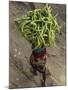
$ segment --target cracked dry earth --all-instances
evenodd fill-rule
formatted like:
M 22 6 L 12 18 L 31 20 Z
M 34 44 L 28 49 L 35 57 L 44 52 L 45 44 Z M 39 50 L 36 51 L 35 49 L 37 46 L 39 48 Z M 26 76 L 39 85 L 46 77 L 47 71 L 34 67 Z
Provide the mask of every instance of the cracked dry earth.
M 9 56 L 10 54 L 9 59 L 10 57 L 9 62 L 9 88 L 26 88 L 35 87 L 39 87 L 41 86 L 40 79 L 41 77 L 39 73 L 38 74 L 37 76 L 33 75 L 30 71 L 31 67 L 29 63 L 30 57 L 32 51 L 31 50 L 31 45 L 25 38 L 21 36 L 20 32 L 18 32 L 14 21 L 16 18 L 21 16 L 25 14 L 26 14 L 27 11 L 32 10 L 35 8 L 39 8 L 44 5 L 46 4 L 38 3 L 31 3 L 23 2 L 25 3 L 21 2 L 14 2 L 10 1 L 9 4 L 9 49 L 10 47 Z M 57 41 L 56 39 L 57 44 L 56 46 L 52 48 L 48 47 L 47 50 L 48 55 L 47 56 L 47 68 L 51 74 L 51 76 L 46 75 L 47 79 L 46 80 L 47 86 L 51 86 L 64 85 L 66 84 L 66 76 L 65 71 L 66 71 L 65 50 L 66 49 L 65 46 L 65 32 L 66 34 L 65 28 L 66 22 L 62 29 L 60 33 L 61 34 L 57 34 Z M 67 21 L 65 21 L 66 17 L 65 15 L 66 15 L 65 13 L 66 9 L 65 5 L 51 4 L 50 5 L 52 6 L 54 14 L 58 14 L 57 18 L 59 23 L 62 25 L 62 24 Z

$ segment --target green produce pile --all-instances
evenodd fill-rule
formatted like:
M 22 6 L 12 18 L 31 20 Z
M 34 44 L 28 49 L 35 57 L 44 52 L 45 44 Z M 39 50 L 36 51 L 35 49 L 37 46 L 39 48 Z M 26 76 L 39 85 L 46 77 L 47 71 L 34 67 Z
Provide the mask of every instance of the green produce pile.
M 35 45 L 35 48 L 39 48 L 40 46 L 40 49 L 43 45 L 44 47 L 47 46 L 51 46 L 55 45 L 56 36 L 56 32 L 59 31 L 59 27 L 58 23 L 56 19 L 56 15 L 55 17 L 52 13 L 52 8 L 46 4 L 46 6 L 40 9 L 36 9 L 32 11 L 28 11 L 27 14 L 21 17 L 16 19 L 17 26 L 19 31 L 21 31 L 21 32 L 25 38 L 31 42 L 31 43 Z

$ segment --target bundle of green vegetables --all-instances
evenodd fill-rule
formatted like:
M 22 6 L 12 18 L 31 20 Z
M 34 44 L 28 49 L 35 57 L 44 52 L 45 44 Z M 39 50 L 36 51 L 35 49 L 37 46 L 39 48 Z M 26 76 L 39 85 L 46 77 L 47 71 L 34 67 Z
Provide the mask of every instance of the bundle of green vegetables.
M 55 41 L 56 37 L 55 39 L 56 33 L 58 30 L 59 32 L 59 26 L 56 19 L 56 16 L 52 15 L 52 8 L 46 4 L 46 6 L 40 9 L 36 9 L 32 11 L 27 12 L 27 15 L 25 15 L 19 18 L 17 18 L 16 23 L 17 21 L 18 30 L 20 30 L 24 37 L 28 40 L 33 44 L 35 45 L 35 48 L 42 48 L 40 47 L 44 46 L 42 47 L 55 45 Z

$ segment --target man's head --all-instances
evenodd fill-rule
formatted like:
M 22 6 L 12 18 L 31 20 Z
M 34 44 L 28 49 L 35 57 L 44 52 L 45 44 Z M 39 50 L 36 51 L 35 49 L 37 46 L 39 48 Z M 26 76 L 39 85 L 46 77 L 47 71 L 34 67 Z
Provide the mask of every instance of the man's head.
M 38 59 L 39 58 L 40 59 L 45 57 L 46 52 L 46 48 L 37 48 L 39 49 L 35 49 L 33 52 L 33 54 L 34 58 Z

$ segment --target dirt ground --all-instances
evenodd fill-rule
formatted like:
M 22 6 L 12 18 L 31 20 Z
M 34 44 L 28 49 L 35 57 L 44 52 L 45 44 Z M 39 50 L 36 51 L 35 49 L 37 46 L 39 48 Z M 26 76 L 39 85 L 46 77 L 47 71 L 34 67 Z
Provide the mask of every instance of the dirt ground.
M 20 2 L 9 1 L 9 49 L 10 47 L 9 56 L 10 60 L 9 61 L 9 88 L 27 88 L 36 87 L 40 87 L 41 85 L 40 81 L 41 77 L 39 73 L 38 74 L 37 76 L 33 75 L 30 71 L 31 67 L 29 63 L 30 57 L 32 51 L 31 48 L 31 44 L 23 37 L 22 36 L 17 30 L 17 28 L 15 24 L 15 19 L 21 16 L 26 14 L 28 12 L 26 11 L 32 10 L 36 8 L 39 8 L 45 5 L 45 4 L 40 3 L 36 3 Z M 50 4 L 51 5 L 53 9 L 53 13 L 56 14 L 56 13 L 58 14 L 57 19 L 60 25 L 63 25 L 61 24 L 65 23 L 61 30 L 61 31 L 58 35 L 57 33 L 56 46 L 52 48 L 50 47 L 47 48 L 47 54 L 48 52 L 47 61 L 47 69 L 50 71 L 51 75 L 52 76 L 47 76 L 46 82 L 47 84 L 47 86 L 53 86 L 62 85 L 66 85 L 66 45 L 65 47 L 66 39 L 66 35 L 65 37 L 66 31 L 66 5 Z

